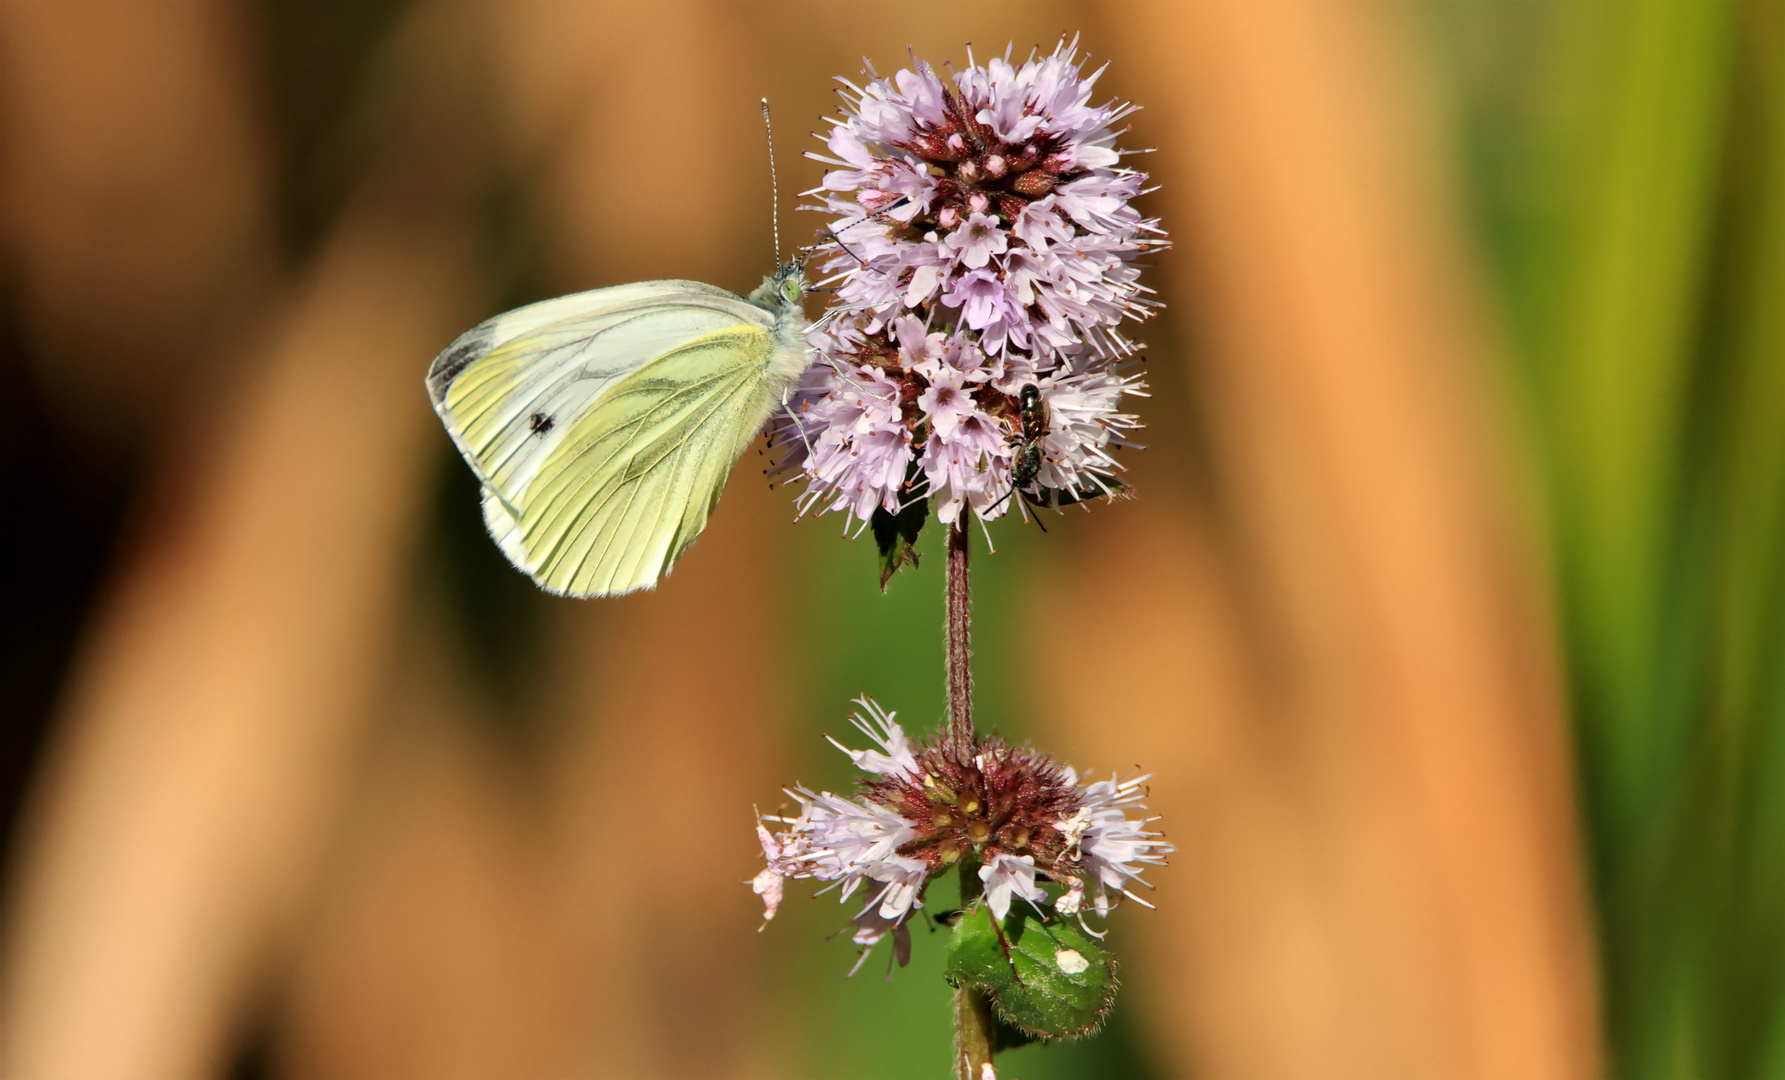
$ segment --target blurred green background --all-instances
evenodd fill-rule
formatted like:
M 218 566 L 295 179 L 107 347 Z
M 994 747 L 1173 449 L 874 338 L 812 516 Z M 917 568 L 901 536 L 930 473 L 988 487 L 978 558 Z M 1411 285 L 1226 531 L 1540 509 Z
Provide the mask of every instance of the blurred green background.
M 1640 2 L 1610 5 L 1444 5 L 1435 23 L 1460 96 L 1469 197 L 1513 343 L 1525 419 L 1547 498 L 1597 916 L 1611 1065 L 1622 1076 L 1771 1076 L 1785 1071 L 1781 951 L 1781 724 L 1785 717 L 1781 592 L 1785 382 L 1785 10 L 1776 4 Z

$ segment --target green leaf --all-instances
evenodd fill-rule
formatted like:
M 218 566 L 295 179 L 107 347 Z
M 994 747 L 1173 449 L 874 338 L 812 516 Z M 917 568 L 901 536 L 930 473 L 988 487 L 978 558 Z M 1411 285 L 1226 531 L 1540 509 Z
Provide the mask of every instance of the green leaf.
M 1095 1033 L 1112 1006 L 1117 986 L 1114 958 L 1076 924 L 1045 908 L 1045 919 L 1023 904 L 1014 908 L 1000 926 L 983 904 L 975 904 L 955 925 L 948 945 L 944 975 L 951 984 L 976 986 L 989 996 L 1000 1021 L 1035 1039 L 1078 1038 Z
M 994 1010 L 993 1018 L 995 1027 L 992 1033 L 992 1049 L 996 1054 L 1015 1049 L 1037 1042 L 1037 1037 L 1008 1022 Z
M 914 545 L 928 518 L 928 498 L 910 498 L 915 483 L 921 482 L 922 474 L 913 463 L 900 495 L 906 499 L 906 506 L 896 515 L 878 506 L 871 517 L 871 526 L 879 551 L 881 566 L 880 585 L 884 593 L 891 577 L 906 563 L 917 567 L 918 558 Z

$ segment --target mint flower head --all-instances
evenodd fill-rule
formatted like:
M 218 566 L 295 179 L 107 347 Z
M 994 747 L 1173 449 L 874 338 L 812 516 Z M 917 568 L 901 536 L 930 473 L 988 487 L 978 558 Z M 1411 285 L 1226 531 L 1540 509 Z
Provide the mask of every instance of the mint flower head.
M 773 920 L 791 879 L 814 879 L 848 905 L 858 969 L 880 940 L 891 940 L 888 968 L 909 962 L 915 917 L 945 928 L 942 975 L 953 990 L 954 1080 L 989 1080 L 995 1054 L 1030 1041 L 1081 1038 L 1099 1030 L 1117 994 L 1116 960 L 1092 924 L 1147 885 L 1142 875 L 1173 850 L 1145 815 L 1146 776 L 1100 780 L 975 728 L 971 698 L 970 522 L 1128 494 L 1117 455 L 1140 425 L 1127 399 L 1145 394 L 1130 325 L 1158 309 L 1140 278 L 1143 257 L 1168 245 L 1164 231 L 1133 205 L 1148 183 L 1117 143 L 1133 105 L 1093 97 L 1102 69 L 1087 73 L 1075 39 L 1014 64 L 1010 54 L 943 74 L 914 57 L 910 68 L 849 83 L 817 158 L 831 166 L 805 208 L 826 215 L 825 239 L 804 261 L 834 301 L 806 333 L 812 359 L 768 427 L 776 474 L 803 479 L 799 513 L 842 512 L 856 536 L 871 529 L 880 553 L 881 585 L 916 558 L 916 544 L 932 513 L 941 520 L 945 720 L 936 736 L 916 741 L 867 697 L 851 720 L 871 745 L 859 750 L 832 739 L 863 773 L 853 794 L 790 787 L 788 810 L 756 820 L 765 866 L 750 883 Z M 930 886 L 949 871 L 957 874 L 959 908 L 934 911 Z
M 1084 74 L 1075 40 L 1013 66 L 1009 54 L 944 76 L 924 62 L 860 86 L 844 80 L 843 106 L 817 159 L 834 166 L 814 192 L 832 238 L 818 267 L 836 302 L 809 334 L 818 356 L 771 433 L 781 469 L 803 476 L 802 512 L 840 511 L 865 523 L 933 501 L 940 520 L 954 524 L 967 509 L 983 519 L 998 518 L 1020 500 L 1053 507 L 1126 491 L 1114 451 L 1139 424 L 1122 403 L 1144 385 L 1129 369 L 1140 348 L 1123 333 L 1126 322 L 1147 318 L 1156 306 L 1139 280 L 1139 257 L 1167 243 L 1156 219 L 1144 218 L 1130 203 L 1145 187 L 1146 175 L 1122 165 L 1118 125 L 1135 107 L 1120 102 L 1091 103 L 1101 70 Z
M 773 919 L 783 898 L 786 878 L 809 878 L 832 883 L 845 903 L 859 894 L 862 905 L 853 917 L 855 943 L 864 947 L 856 969 L 872 947 L 890 933 L 894 956 L 902 967 L 910 956 L 909 922 L 924 905 L 925 891 L 933 878 L 958 866 L 975 875 L 991 914 L 1003 921 L 1020 902 L 1044 919 L 1075 918 L 1082 927 L 1087 910 L 1104 918 L 1124 896 L 1151 907 L 1132 891 L 1146 867 L 1162 865 L 1172 846 L 1147 826 L 1158 819 L 1142 817 L 1145 777 L 1082 783 L 1075 771 L 1030 748 L 1010 746 L 995 736 L 978 736 L 972 746 L 911 741 L 892 715 L 864 696 L 851 721 L 876 747 L 859 751 L 830 740 L 864 772 L 859 795 L 848 797 L 796 787 L 786 792 L 801 807 L 798 815 L 762 817 L 756 826 L 767 866 L 750 884 L 764 900 L 766 919 Z

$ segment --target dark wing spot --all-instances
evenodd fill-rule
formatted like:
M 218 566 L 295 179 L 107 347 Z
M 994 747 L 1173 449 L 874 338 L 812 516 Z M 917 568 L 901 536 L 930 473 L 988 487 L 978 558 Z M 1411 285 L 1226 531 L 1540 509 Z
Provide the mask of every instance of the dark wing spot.
M 536 412 L 531 415 L 529 422 L 530 431 L 535 434 L 543 434 L 552 430 L 555 425 L 555 420 L 542 412 Z

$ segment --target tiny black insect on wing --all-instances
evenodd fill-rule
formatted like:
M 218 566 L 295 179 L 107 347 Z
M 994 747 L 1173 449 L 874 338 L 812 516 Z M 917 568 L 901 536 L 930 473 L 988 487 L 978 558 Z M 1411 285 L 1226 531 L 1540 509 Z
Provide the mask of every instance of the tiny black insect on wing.
M 555 419 L 542 412 L 536 412 L 531 415 L 529 422 L 530 431 L 535 434 L 542 434 L 550 432 L 555 425 Z

